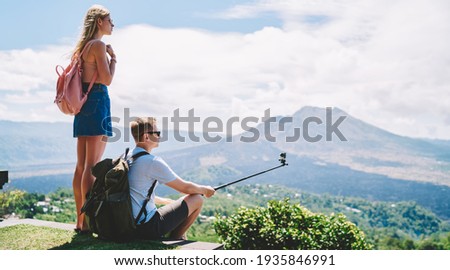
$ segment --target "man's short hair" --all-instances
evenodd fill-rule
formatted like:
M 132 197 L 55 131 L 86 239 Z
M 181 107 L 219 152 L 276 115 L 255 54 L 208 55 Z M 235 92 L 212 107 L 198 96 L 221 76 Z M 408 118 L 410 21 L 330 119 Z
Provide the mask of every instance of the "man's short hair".
M 131 122 L 130 126 L 132 135 L 136 143 L 141 142 L 141 138 L 145 133 L 153 131 L 156 123 L 156 119 L 153 117 L 139 117 Z

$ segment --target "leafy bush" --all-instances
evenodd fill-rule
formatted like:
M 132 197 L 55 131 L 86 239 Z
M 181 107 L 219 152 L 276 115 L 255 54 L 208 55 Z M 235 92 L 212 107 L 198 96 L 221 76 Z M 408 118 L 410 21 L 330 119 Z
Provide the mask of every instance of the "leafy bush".
M 363 232 L 358 229 L 354 224 L 348 221 L 345 216 L 341 214 L 328 216 L 321 214 L 315 214 L 298 204 L 290 204 L 288 198 L 283 201 L 269 201 L 266 208 L 262 207 L 250 208 L 240 207 L 236 213 L 227 218 L 221 218 L 216 221 L 214 226 L 219 238 L 224 244 L 225 249 L 313 249 L 317 250 L 322 249 L 334 250 L 339 249 L 371 249 L 371 245 L 366 240 Z

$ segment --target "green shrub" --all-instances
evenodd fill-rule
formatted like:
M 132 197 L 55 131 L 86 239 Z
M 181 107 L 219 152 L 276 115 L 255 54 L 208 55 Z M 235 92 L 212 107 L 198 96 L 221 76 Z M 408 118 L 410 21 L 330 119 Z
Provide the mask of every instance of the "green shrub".
M 345 216 L 341 214 L 328 216 L 321 214 L 315 214 L 298 204 L 290 204 L 288 198 L 283 201 L 271 201 L 267 204 L 267 208 L 262 207 L 250 208 L 240 207 L 236 213 L 227 218 L 220 218 L 215 222 L 214 227 L 220 239 L 224 244 L 225 249 L 250 249 L 254 250 L 259 249 L 311 249 L 318 250 L 325 249 L 329 250 L 344 249 L 370 249 L 371 245 L 366 240 L 363 232 L 358 229 L 354 224 L 348 221 Z

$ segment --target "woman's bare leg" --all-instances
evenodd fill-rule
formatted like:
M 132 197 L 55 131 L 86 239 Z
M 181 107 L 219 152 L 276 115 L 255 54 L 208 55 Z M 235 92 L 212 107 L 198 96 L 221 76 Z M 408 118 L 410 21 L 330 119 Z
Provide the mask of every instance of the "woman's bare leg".
M 106 140 L 103 140 L 104 136 L 90 136 L 84 137 L 85 143 L 85 153 L 84 166 L 81 179 L 80 191 L 81 197 L 81 206 L 84 204 L 86 197 L 87 192 L 91 189 L 95 179 L 91 172 L 91 168 L 100 161 L 104 152 L 106 145 Z M 81 225 L 80 230 L 86 230 L 88 229 L 86 224 L 84 224 L 84 215 L 80 215 L 78 218 L 80 223 L 76 223 Z
M 77 219 L 76 228 L 81 230 L 83 221 L 80 217 L 80 215 L 82 204 L 81 186 L 82 178 L 83 173 L 85 165 L 86 143 L 85 137 L 78 137 L 77 142 L 77 161 L 73 179 L 73 189 L 76 208 Z

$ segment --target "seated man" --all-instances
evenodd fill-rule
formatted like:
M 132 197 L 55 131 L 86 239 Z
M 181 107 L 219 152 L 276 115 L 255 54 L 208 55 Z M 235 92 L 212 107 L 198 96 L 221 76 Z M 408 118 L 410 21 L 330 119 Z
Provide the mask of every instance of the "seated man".
M 144 213 L 138 222 L 137 228 L 138 236 L 144 239 L 157 239 L 169 232 L 171 239 L 186 239 L 185 234 L 200 213 L 203 202 L 203 196 L 208 198 L 214 195 L 215 191 L 212 187 L 197 184 L 183 180 L 159 157 L 150 154 L 141 156 L 135 160 L 130 160 L 129 180 L 133 214 L 135 219 L 138 216 L 149 189 L 154 182 L 164 184 L 184 194 L 189 194 L 176 201 L 156 197 L 154 191 L 146 207 Z M 151 153 L 152 149 L 158 147 L 160 133 L 157 129 L 155 118 L 139 118 L 131 123 L 131 132 L 136 144 L 131 156 L 144 151 Z M 164 206 L 158 209 L 155 204 L 164 204 Z

